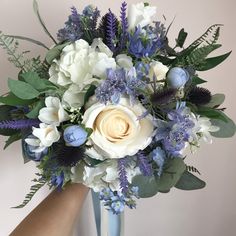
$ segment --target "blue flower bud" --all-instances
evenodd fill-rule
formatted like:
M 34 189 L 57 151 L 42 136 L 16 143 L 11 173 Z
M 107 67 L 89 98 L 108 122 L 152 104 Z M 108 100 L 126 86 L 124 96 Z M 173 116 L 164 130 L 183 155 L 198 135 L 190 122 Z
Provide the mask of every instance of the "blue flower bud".
M 64 132 L 64 139 L 67 145 L 75 147 L 78 147 L 85 143 L 86 139 L 87 141 L 88 134 L 81 126 L 77 125 L 73 125 L 66 128 Z
M 179 67 L 174 67 L 168 72 L 167 77 L 167 82 L 170 88 L 178 89 L 184 86 L 189 79 L 189 75 L 187 71 Z
M 48 150 L 48 148 L 46 147 L 41 151 L 37 152 L 39 151 L 35 152 L 35 151 L 37 148 L 38 147 L 29 144 L 24 140 L 27 139 L 36 139 L 34 135 L 30 134 L 32 135 L 28 135 L 27 138 L 23 139 L 22 140 L 22 147 L 23 155 L 30 160 L 36 161 L 40 161 L 46 154 L 47 156 Z

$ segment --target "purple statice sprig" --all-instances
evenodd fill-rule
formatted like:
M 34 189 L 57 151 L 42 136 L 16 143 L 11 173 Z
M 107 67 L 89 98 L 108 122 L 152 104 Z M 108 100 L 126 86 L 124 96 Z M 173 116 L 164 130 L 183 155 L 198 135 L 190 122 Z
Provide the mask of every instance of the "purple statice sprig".
M 127 10 L 127 3 L 125 2 L 123 2 L 121 6 L 120 14 L 121 26 L 121 32 L 120 36 L 119 45 L 117 49 L 117 54 L 121 52 L 125 47 L 127 42 L 128 34 L 128 21 L 126 12 Z
M 118 160 L 118 168 L 119 176 L 120 186 L 122 193 L 126 193 L 128 190 L 129 184 L 127 174 L 126 168 L 127 164 L 127 159 L 125 158 L 123 158 Z
M 20 120 L 9 120 L 1 121 L 0 124 L 0 129 L 10 129 L 17 130 L 26 129 L 30 128 L 34 126 L 38 126 L 40 122 L 38 119 L 22 119 Z
M 144 176 L 151 176 L 153 174 L 152 167 L 148 158 L 143 152 L 139 152 L 138 154 L 137 152 L 137 161 L 139 168 L 141 172 Z

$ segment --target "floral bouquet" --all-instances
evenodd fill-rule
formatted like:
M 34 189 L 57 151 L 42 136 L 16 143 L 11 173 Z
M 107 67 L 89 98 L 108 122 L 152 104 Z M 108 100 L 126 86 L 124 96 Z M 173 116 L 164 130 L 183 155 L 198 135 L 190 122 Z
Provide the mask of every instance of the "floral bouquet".
M 166 193 L 173 187 L 184 190 L 202 189 L 206 184 L 196 176 L 199 172 L 196 168 L 185 164 L 187 150 L 195 151 L 202 141 L 212 142 L 212 137 L 232 137 L 235 133 L 235 124 L 224 112 L 224 108 L 220 107 L 225 98 L 223 94 L 213 94 L 201 85 L 208 82 L 198 76 L 198 72 L 212 69 L 225 60 L 231 53 L 209 58 L 209 54 L 222 46 L 217 43 L 221 25 L 213 25 L 200 37 L 187 47 L 184 46 L 188 34 L 181 28 L 174 47 L 169 45 L 168 34 L 169 28 L 159 21 L 152 20 L 156 13 L 156 8 L 146 3 L 139 3 L 128 8 L 126 2 L 122 4 L 119 18 L 110 9 L 99 21 L 100 11 L 95 7 L 88 5 L 81 14 L 73 7 L 64 27 L 58 31 L 57 41 L 48 31 L 39 13 L 37 2 L 34 0 L 34 10 L 45 31 L 55 44 L 49 48 L 37 40 L 25 37 L 0 34 L 0 44 L 7 52 L 9 59 L 20 70 L 17 80 L 8 79 L 9 92 L 0 98 L 0 134 L 8 137 L 5 148 L 17 140 L 21 140 L 23 155 L 25 162 L 33 160 L 37 163 L 38 173 L 30 192 L 20 207 L 25 206 L 39 189 L 46 184 L 51 188 L 63 189 L 69 182 L 82 183 L 97 193 L 107 209 L 116 214 L 123 212 L 125 207 L 136 208 L 136 198 L 152 197 L 159 192 Z M 47 50 L 44 58 L 37 57 L 30 59 L 25 58 L 28 52 L 18 52 L 18 40 L 25 40 L 43 47 Z

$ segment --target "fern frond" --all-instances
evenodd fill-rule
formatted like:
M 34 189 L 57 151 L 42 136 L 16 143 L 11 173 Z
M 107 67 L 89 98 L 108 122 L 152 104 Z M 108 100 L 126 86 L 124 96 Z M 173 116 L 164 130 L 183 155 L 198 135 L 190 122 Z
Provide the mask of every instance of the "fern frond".
M 184 56 L 188 54 L 192 51 L 194 50 L 202 44 L 208 45 L 215 44 L 219 38 L 221 24 L 217 24 L 210 26 L 202 36 L 201 36 L 196 40 L 189 46 L 181 52 L 180 52 L 179 56 Z
M 46 184 L 46 180 L 42 178 L 38 179 L 35 179 L 32 181 L 37 183 L 33 185 L 32 185 L 30 189 L 30 192 L 26 195 L 24 200 L 23 203 L 18 206 L 14 207 L 12 207 L 16 209 L 25 207 L 31 200 L 36 193 Z
M 8 60 L 14 64 L 17 68 L 23 69 L 24 65 L 24 61 L 23 59 L 25 54 L 29 52 L 30 51 L 27 51 L 20 53 L 17 52 L 19 44 L 18 41 L 11 37 L 9 37 L 5 35 L 0 31 L 0 45 L 7 53 L 9 57 L 8 56 Z
M 197 66 L 203 63 L 208 55 L 212 52 L 222 46 L 219 44 L 211 44 L 209 45 L 203 46 L 194 50 L 188 55 L 186 57 L 178 58 L 177 59 L 176 65 L 181 66 Z
M 197 173 L 200 175 L 202 174 L 198 171 L 198 169 L 192 166 L 186 166 L 186 170 L 190 172 Z

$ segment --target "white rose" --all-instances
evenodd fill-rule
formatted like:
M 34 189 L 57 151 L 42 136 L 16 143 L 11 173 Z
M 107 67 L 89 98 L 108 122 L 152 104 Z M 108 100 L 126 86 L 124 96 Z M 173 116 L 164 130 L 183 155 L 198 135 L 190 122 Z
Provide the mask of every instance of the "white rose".
M 32 134 L 40 140 L 40 142 L 39 146 L 49 147 L 55 142 L 59 141 L 60 137 L 60 133 L 58 131 L 56 126 L 54 125 L 49 125 L 42 123 L 41 123 L 39 127 L 40 128 L 37 128 L 33 127 L 33 131 Z
M 67 86 L 73 83 L 79 85 L 83 89 L 88 83 L 88 81 L 95 80 L 93 76 L 101 77 L 105 77 L 107 68 L 111 68 L 116 69 L 116 63 L 114 58 L 112 58 L 112 53 L 109 48 L 98 39 L 94 39 L 95 43 L 91 46 L 84 40 L 81 39 L 65 47 L 62 51 L 60 59 L 57 60 L 55 59 L 49 71 L 50 77 L 50 81 L 61 86 Z
M 78 183 L 82 183 L 90 188 L 92 188 L 95 192 L 99 192 L 103 189 L 109 187 L 114 191 L 119 191 L 120 189 L 120 185 L 118 165 L 117 160 L 108 160 L 104 162 L 100 164 L 99 164 L 95 167 L 82 166 L 80 165 L 72 169 L 73 174 L 72 181 L 73 182 Z M 128 164 L 130 165 L 126 167 L 127 177 L 128 182 L 131 183 L 134 176 L 140 174 L 140 172 L 139 167 L 136 167 L 136 163 L 135 162 Z
M 69 115 L 67 113 L 62 106 L 62 105 L 60 102 L 59 98 L 50 96 L 45 99 L 45 103 L 46 107 L 42 108 L 39 112 L 39 114 L 38 119 L 42 122 L 48 124 L 55 124 L 57 127 L 61 123 L 70 119 Z
M 118 56 L 117 54 L 116 61 L 119 67 L 127 69 L 131 69 L 133 66 L 132 58 L 131 57 L 126 55 L 127 54 L 119 54 Z
M 156 61 L 154 61 L 150 63 L 149 79 L 150 77 L 151 81 L 155 75 L 156 80 L 158 81 L 162 80 L 166 78 L 166 75 L 169 70 L 169 68 L 160 62 Z
M 137 119 L 147 110 L 139 103 L 131 105 L 129 98 L 122 97 L 118 105 L 114 105 L 110 104 L 106 105 L 97 102 L 85 111 L 82 124 L 83 123 L 86 127 L 94 129 L 90 137 L 89 142 L 93 147 L 87 150 L 87 154 L 94 158 L 101 159 L 105 159 L 122 158 L 126 156 L 131 156 L 144 149 L 152 142 L 152 135 L 154 130 L 153 119 L 151 115 L 149 115 L 142 119 Z M 97 155 L 93 156 L 95 152 Z
M 146 6 L 145 5 L 142 1 L 141 3 L 133 4 L 129 7 L 128 12 L 128 18 L 129 30 L 133 30 L 136 26 L 140 26 L 142 28 L 151 23 L 152 23 L 152 18 L 156 13 L 156 7 Z

